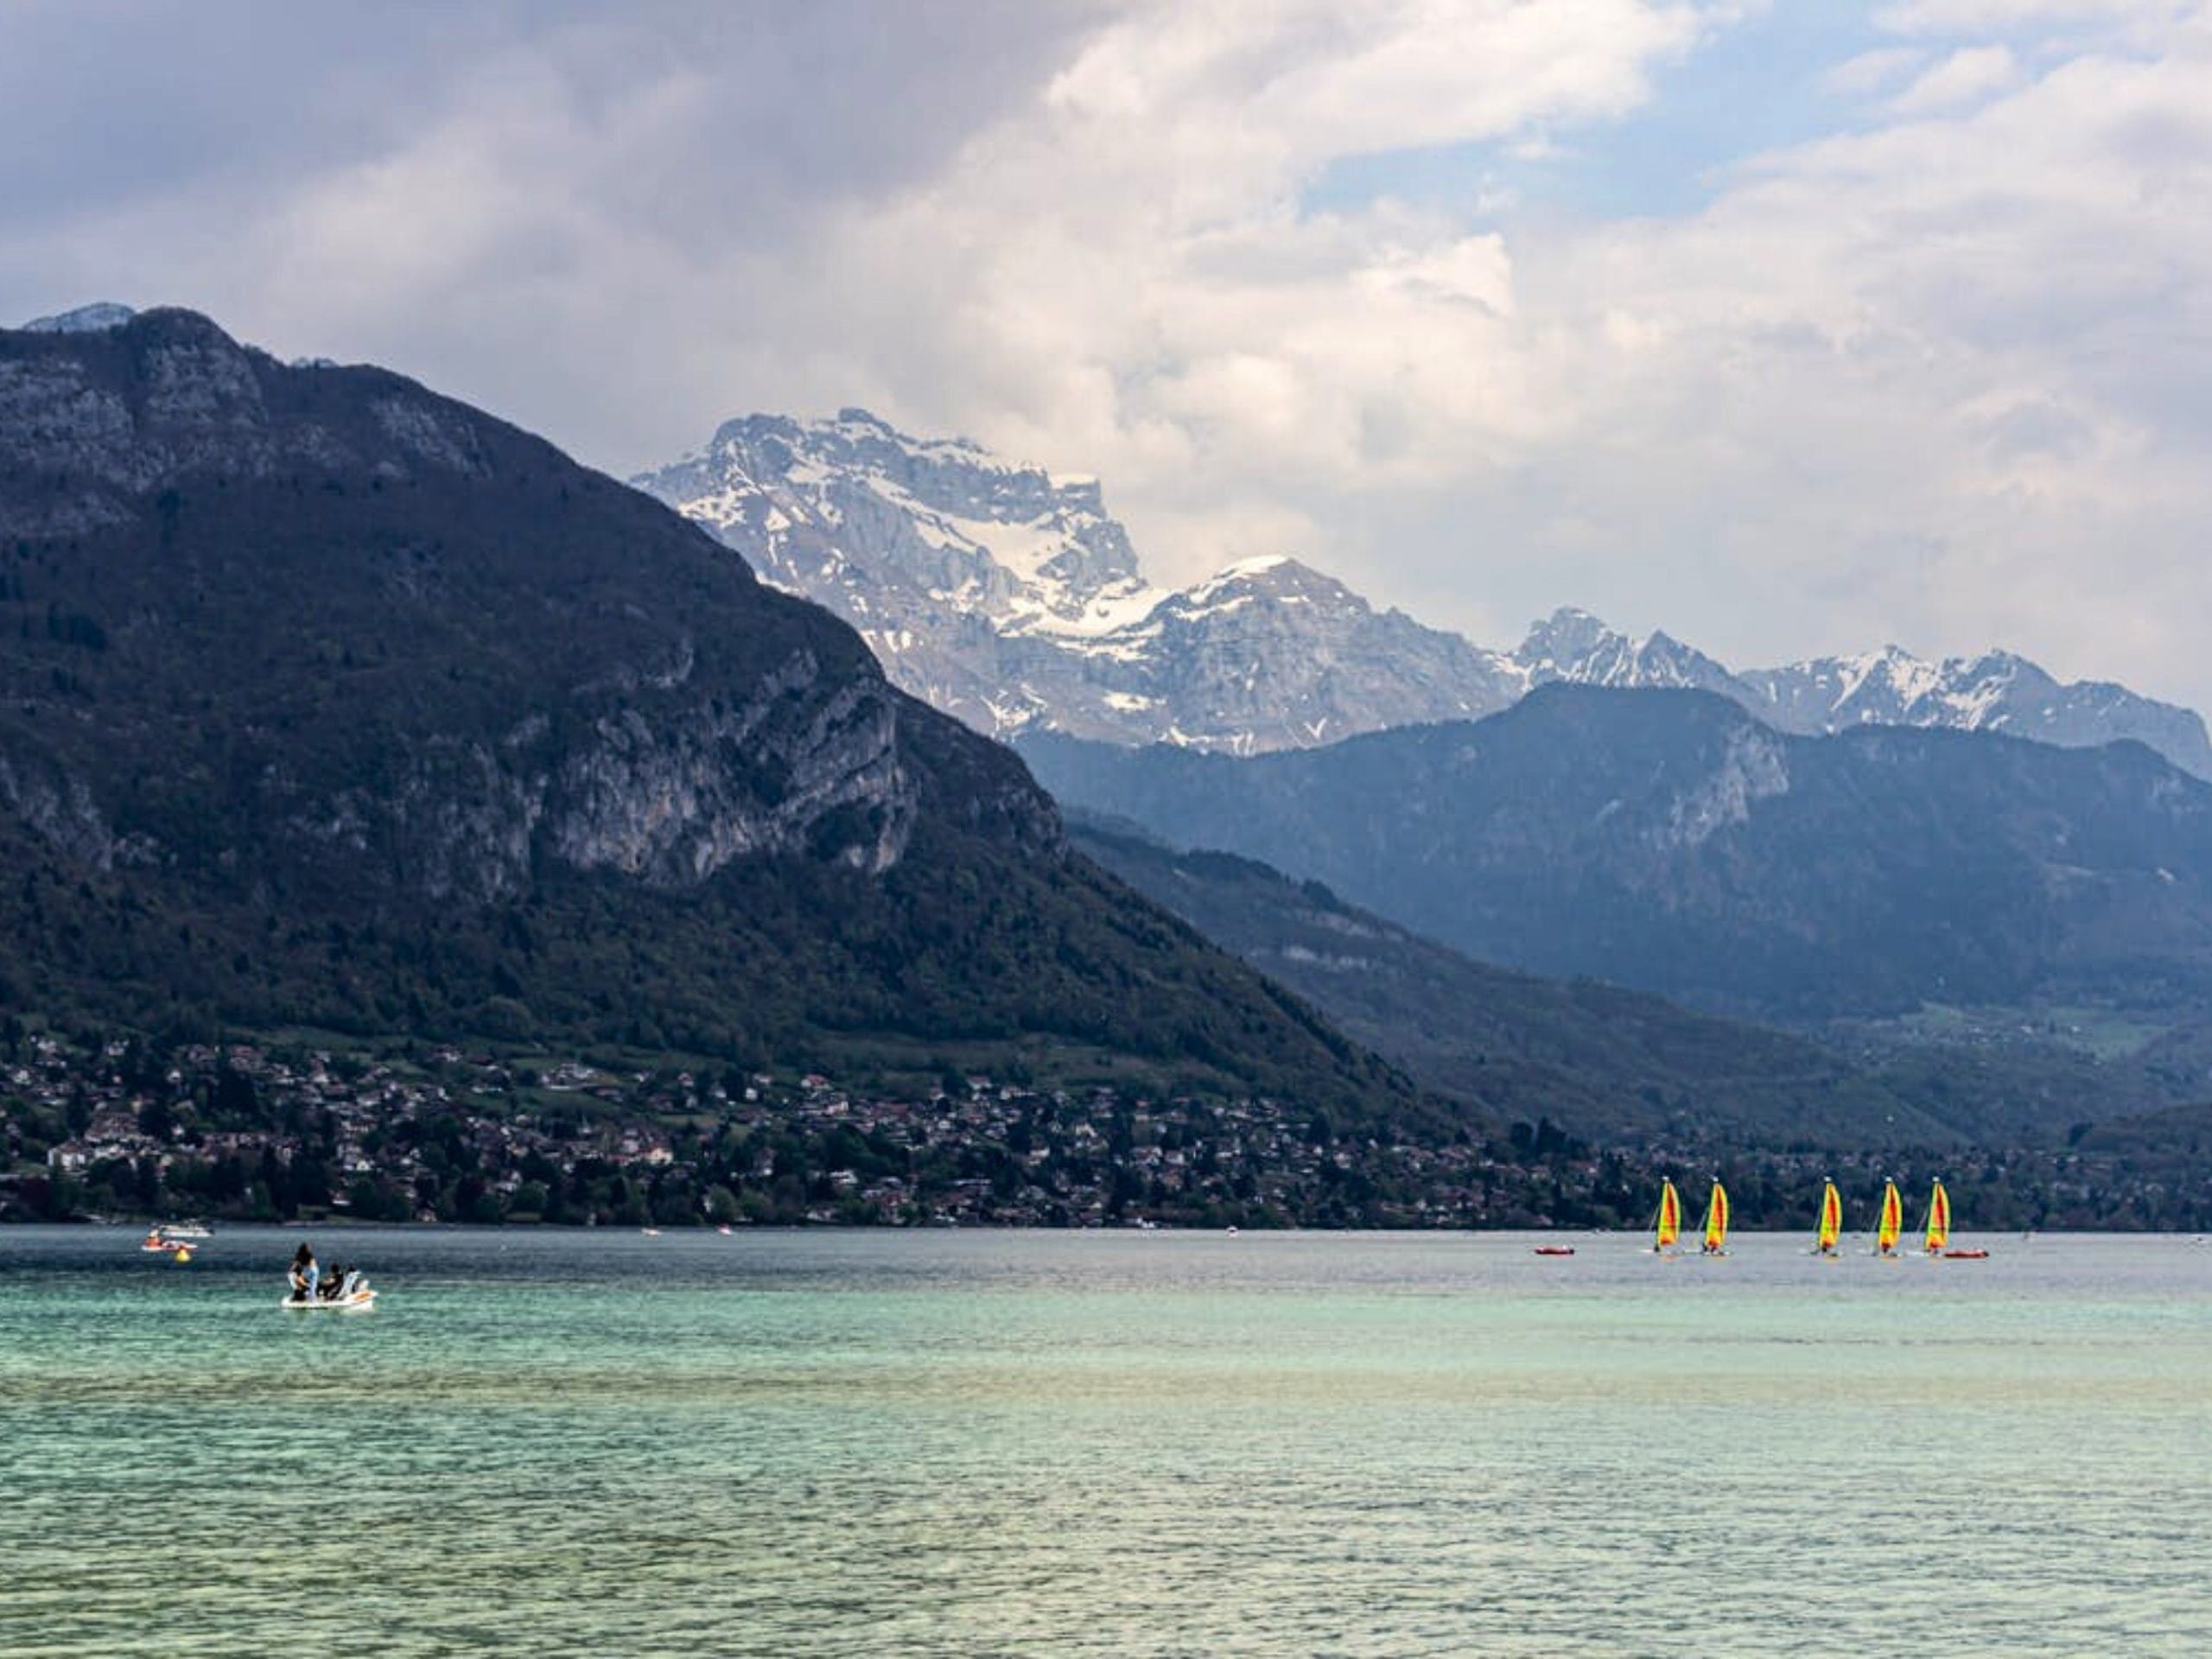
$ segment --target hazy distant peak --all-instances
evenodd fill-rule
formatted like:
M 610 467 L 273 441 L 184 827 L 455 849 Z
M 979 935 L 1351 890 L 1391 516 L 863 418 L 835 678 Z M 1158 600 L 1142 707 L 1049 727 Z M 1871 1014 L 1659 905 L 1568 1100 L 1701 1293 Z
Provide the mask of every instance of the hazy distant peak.
M 64 312 L 34 319 L 22 325 L 23 331 L 52 334 L 85 334 L 102 332 L 121 327 L 132 320 L 137 314 L 133 308 L 114 302 L 99 302 L 83 305 Z

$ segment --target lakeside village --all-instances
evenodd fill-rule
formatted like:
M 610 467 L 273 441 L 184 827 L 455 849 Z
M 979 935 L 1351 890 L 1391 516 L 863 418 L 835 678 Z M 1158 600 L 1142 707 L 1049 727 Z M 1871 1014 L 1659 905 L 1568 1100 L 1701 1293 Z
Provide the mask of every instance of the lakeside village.
M 1804 1149 L 1724 1155 L 1694 1147 L 1594 1151 L 1544 1123 L 1491 1138 L 1442 1128 L 1425 1135 L 1339 1134 L 1322 1114 L 1302 1116 L 1263 1101 L 1143 1100 L 1101 1088 L 1079 1095 L 950 1075 L 921 1100 L 874 1098 L 814 1075 L 616 1070 L 569 1060 L 543 1067 L 442 1046 L 387 1060 L 243 1045 L 187 1045 L 162 1053 L 142 1041 L 26 1033 L 11 1021 L 0 1036 L 0 1221 L 213 1219 L 609 1225 L 823 1224 L 1637 1229 L 1645 1224 L 1660 1174 L 1726 1176 L 1741 1226 L 1810 1226 L 1808 1193 L 1833 1176 L 1862 1214 L 1885 1176 L 1948 1178 L 1963 1227 L 2202 1229 L 2212 1217 L 2202 1183 L 2061 1153 L 1946 1153 L 1941 1162 Z

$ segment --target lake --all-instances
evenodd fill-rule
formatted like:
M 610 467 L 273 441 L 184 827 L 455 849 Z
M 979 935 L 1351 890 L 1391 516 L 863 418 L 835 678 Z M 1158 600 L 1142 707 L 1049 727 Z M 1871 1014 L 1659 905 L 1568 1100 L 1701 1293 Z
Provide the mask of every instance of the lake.
M 1726 1260 L 1654 1259 L 1632 1237 L 1577 1236 L 1573 1259 L 1535 1257 L 1531 1236 L 836 1231 L 705 1233 L 225 1229 L 188 1267 L 138 1253 L 131 1230 L 0 1229 L 0 1651 L 16 1656 L 265 1653 L 721 1655 L 1342 1655 L 2205 1654 L 2212 1639 L 2212 1247 L 2181 1237 L 1990 1237 L 1987 1262 L 1815 1260 L 1796 1237 L 1744 1237 Z M 283 1263 L 299 1238 L 369 1270 L 383 1297 L 370 1313 L 280 1309 Z

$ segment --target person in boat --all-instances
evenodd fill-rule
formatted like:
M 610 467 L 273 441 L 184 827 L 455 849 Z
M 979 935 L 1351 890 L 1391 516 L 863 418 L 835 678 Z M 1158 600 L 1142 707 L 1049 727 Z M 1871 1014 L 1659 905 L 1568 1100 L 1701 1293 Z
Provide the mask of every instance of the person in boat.
M 304 1301 L 315 1300 L 319 1291 L 320 1271 L 309 1246 L 303 1242 L 295 1254 L 288 1276 L 293 1300 Z
M 344 1301 L 353 1297 L 360 1276 L 359 1268 L 334 1262 L 324 1277 L 321 1292 L 324 1300 Z

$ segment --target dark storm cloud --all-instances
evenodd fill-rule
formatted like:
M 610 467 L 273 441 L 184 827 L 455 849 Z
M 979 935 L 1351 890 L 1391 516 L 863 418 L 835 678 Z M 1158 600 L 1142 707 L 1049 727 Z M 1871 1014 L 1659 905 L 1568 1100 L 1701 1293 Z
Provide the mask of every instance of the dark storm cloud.
M 302 6 L 295 0 L 13 0 L 0 10 L 0 146 L 12 160 L 0 229 L 0 301 L 17 310 L 77 296 L 28 290 L 40 280 L 35 239 L 86 220 L 195 202 L 212 218 L 254 213 L 285 191 L 340 168 L 373 163 L 507 85 L 542 78 L 588 141 L 592 125 L 663 84 L 696 87 L 678 129 L 633 163 L 619 209 L 677 237 L 770 236 L 773 215 L 842 196 L 880 193 L 927 175 L 963 138 L 1033 91 L 1096 15 L 1097 6 L 1017 0 L 946 0 L 887 6 L 872 0 L 771 0 L 708 7 L 664 0 L 613 4 L 559 0 L 408 0 L 371 7 Z

